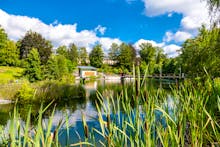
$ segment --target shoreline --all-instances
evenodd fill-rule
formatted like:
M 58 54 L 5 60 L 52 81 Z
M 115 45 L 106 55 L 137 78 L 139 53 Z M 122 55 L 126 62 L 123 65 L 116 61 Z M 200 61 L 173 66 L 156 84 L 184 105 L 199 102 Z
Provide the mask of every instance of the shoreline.
M 12 102 L 12 100 L 9 100 L 0 98 L 0 105 L 3 104 L 11 104 Z

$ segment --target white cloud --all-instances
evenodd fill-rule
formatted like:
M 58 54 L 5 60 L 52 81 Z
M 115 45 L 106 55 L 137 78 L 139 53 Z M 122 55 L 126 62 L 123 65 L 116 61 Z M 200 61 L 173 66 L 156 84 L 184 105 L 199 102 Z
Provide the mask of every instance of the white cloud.
M 163 2 L 162 2 L 159 0 L 143 0 L 145 4 L 145 13 L 147 16 L 151 16 L 151 17 L 165 14 L 169 14 L 168 15 L 175 12 L 176 13 L 183 14 L 183 18 L 181 22 L 182 27 L 185 29 L 196 29 L 202 25 L 203 23 L 208 25 L 209 23 L 209 15 L 207 6 L 205 1 L 197 0 L 163 0 Z
M 182 42 L 186 40 L 184 39 L 190 38 L 194 35 L 193 33 L 197 31 L 201 26 L 203 24 L 207 26 L 211 25 L 210 24 L 209 14 L 207 5 L 205 1 L 199 0 L 163 0 L 162 2 L 159 0 L 143 0 L 143 1 L 145 5 L 145 14 L 150 17 L 152 17 L 167 14 L 170 18 L 174 12 L 175 13 L 182 14 L 182 18 L 180 23 L 180 27 L 178 31 L 174 34 L 169 32 L 165 35 L 166 40 L 170 41 L 173 40 L 177 42 Z
M 179 51 L 181 47 L 177 45 L 173 44 L 169 44 L 171 45 L 167 45 L 163 47 L 163 49 L 165 53 L 166 54 L 170 57 L 175 57 L 179 55 Z
M 168 42 L 172 41 L 173 40 L 178 43 L 179 42 L 183 42 L 188 39 L 192 37 L 192 35 L 190 33 L 182 31 L 177 31 L 174 35 L 173 33 L 168 31 L 167 33 L 166 31 L 165 38 L 164 36 L 163 41 Z
M 95 31 L 101 33 L 101 35 L 105 35 L 104 34 L 107 28 L 105 27 L 100 26 L 102 25 L 98 25 L 95 29 Z
M 77 31 L 77 24 L 61 24 L 56 20 L 51 24 L 46 24 L 40 20 L 36 18 L 27 17 L 27 16 L 12 15 L 7 13 L 0 9 L 0 25 L 4 28 L 8 35 L 10 39 L 15 40 L 15 41 L 22 38 L 25 34 L 27 31 L 31 30 L 40 33 L 44 37 L 49 40 L 51 40 L 55 48 L 61 45 L 69 45 L 70 43 L 74 43 L 78 46 L 81 47 L 85 47 L 90 51 L 93 45 L 97 43 L 102 43 L 103 47 L 107 47 L 111 45 L 107 43 L 117 42 L 116 43 L 121 41 L 119 39 L 98 37 L 97 32 L 104 34 L 106 29 L 106 27 L 101 27 L 103 26 L 99 25 L 93 30 L 87 30 Z

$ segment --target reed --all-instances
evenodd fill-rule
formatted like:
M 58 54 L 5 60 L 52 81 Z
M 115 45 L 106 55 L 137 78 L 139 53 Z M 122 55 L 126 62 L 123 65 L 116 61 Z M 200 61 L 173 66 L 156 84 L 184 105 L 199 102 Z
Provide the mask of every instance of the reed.
M 152 91 L 147 88 L 147 82 L 139 79 L 134 84 L 132 88 L 124 86 L 122 91 L 114 98 L 112 94 L 110 97 L 104 97 L 101 93 L 97 92 L 97 99 L 96 103 L 97 115 L 97 120 L 99 123 L 99 128 L 93 128 L 87 124 L 85 114 L 82 114 L 82 122 L 84 129 L 84 137 L 81 136 L 80 143 L 70 144 L 69 137 L 71 124 L 69 124 L 69 116 L 66 115 L 66 119 L 60 123 L 55 130 L 52 129 L 52 125 L 54 110 L 52 112 L 48 122 L 45 124 L 42 120 L 43 113 L 51 104 L 44 108 L 41 106 L 37 120 L 38 122 L 36 126 L 31 125 L 31 110 L 30 110 L 24 126 L 16 109 L 14 111 L 11 117 L 8 134 L 4 134 L 2 128 L 1 131 L 2 144 L 5 144 L 9 146 L 61 146 L 59 143 L 59 135 L 58 137 L 60 127 L 65 124 L 66 128 L 67 140 L 66 142 L 67 146 L 152 146 L 162 146 L 166 147 L 187 146 L 220 146 L 220 118 L 218 114 L 220 113 L 220 99 L 218 93 L 214 88 L 216 88 L 215 83 L 211 82 L 212 86 L 211 93 L 205 87 L 199 89 L 189 82 L 180 84 L 179 89 L 173 88 L 171 92 L 173 97 L 167 96 L 163 90 L 159 88 L 157 91 Z M 208 105 L 211 97 L 213 102 L 214 100 L 213 106 Z M 128 95 L 132 90 L 132 96 Z M 215 105 L 216 109 L 210 109 Z

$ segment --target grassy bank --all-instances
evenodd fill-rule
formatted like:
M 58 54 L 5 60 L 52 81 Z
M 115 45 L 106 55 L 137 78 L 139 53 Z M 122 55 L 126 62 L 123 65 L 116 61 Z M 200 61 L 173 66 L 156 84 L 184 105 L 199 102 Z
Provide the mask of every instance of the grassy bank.
M 11 99 L 15 94 L 17 90 L 21 87 L 20 83 L 22 83 L 27 80 L 23 79 L 22 78 L 22 74 L 24 69 L 23 68 L 13 67 L 4 66 L 0 66 L 0 99 Z
M 15 82 L 19 82 L 18 80 L 21 78 L 23 70 L 24 70 L 23 68 L 13 67 L 4 66 L 0 66 L 0 84 L 6 84 Z

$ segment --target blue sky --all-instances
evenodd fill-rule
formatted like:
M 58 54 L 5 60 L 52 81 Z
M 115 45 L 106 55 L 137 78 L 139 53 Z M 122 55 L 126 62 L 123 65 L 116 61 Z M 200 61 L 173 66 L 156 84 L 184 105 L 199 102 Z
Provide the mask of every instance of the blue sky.
M 162 47 L 167 54 L 171 56 L 177 56 L 176 50 L 178 50 L 183 41 L 196 35 L 198 29 L 208 18 L 208 11 L 206 11 L 205 4 L 199 0 L 180 0 L 176 1 L 164 0 L 162 4 L 160 0 L 61 0 L 34 0 L 30 1 L 24 0 L 18 0 L 14 1 L 0 1 L 0 25 L 3 26 L 11 39 L 17 40 L 23 36 L 27 30 L 32 30 L 41 33 L 45 38 L 50 39 L 55 47 L 62 45 L 67 45 L 73 42 L 79 46 L 86 46 L 89 51 L 96 42 L 101 43 L 106 53 L 112 42 L 120 44 L 122 42 L 131 43 L 138 49 L 139 44 L 145 42 L 151 42 L 153 45 Z

